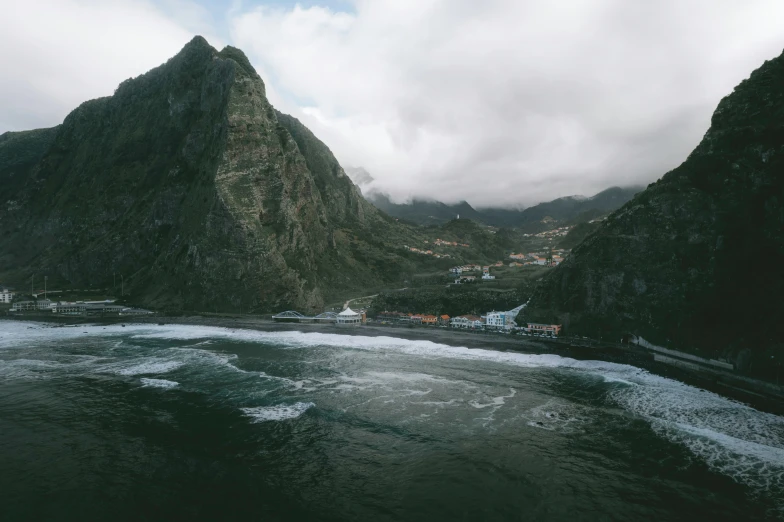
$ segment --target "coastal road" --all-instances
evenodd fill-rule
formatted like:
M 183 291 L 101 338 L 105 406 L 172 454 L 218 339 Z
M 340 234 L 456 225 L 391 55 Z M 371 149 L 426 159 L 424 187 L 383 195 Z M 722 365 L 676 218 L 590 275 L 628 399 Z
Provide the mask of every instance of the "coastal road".
M 343 306 L 343 310 L 344 310 L 349 307 L 349 305 L 351 302 L 363 299 L 373 298 L 378 296 L 378 294 L 374 294 L 374 295 L 367 296 L 355 298 L 346 301 Z

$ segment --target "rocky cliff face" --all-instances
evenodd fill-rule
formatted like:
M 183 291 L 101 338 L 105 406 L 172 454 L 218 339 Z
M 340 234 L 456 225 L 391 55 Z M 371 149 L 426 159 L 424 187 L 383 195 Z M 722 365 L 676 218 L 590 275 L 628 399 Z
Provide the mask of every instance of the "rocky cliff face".
M 197 36 L 177 56 L 142 76 L 122 82 L 113 96 L 86 102 L 71 113 L 59 127 L 26 135 L 7 134 L 0 137 L 0 185 L 13 178 L 15 184 L 1 193 L 0 230 L 0 276 L 9 281 L 47 272 L 61 284 L 79 287 L 108 287 L 117 273 L 138 302 L 151 306 L 197 310 L 273 310 L 288 307 L 318 309 L 335 288 L 344 290 L 379 281 L 385 276 L 352 254 L 360 248 L 379 258 L 388 258 L 384 244 L 363 239 L 396 226 L 364 201 L 325 145 L 295 119 L 277 112 L 266 99 L 264 84 L 241 51 L 230 47 L 218 52 Z
M 670 172 L 609 217 L 604 224 L 573 251 L 569 259 L 551 273 L 537 291 L 529 307 L 527 318 L 563 322 L 572 333 L 586 333 L 618 339 L 625 333 L 639 334 L 651 341 L 685 349 L 698 349 L 712 355 L 732 355 L 747 348 L 762 354 L 784 339 L 784 180 L 784 55 L 765 63 L 721 101 L 712 118 L 711 127 L 699 145 L 682 165 Z

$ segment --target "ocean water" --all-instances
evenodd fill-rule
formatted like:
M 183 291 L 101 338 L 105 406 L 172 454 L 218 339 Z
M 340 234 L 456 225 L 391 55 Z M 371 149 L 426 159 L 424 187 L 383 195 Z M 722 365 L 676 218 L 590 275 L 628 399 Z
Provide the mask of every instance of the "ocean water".
M 297 332 L 270 333 L 207 327 L 137 325 L 61 327 L 3 320 L 0 324 L 0 520 L 333 520 L 337 521 L 612 520 L 760 520 L 784 518 L 784 418 L 630 366 L 558 357 L 451 347 L 426 341 Z

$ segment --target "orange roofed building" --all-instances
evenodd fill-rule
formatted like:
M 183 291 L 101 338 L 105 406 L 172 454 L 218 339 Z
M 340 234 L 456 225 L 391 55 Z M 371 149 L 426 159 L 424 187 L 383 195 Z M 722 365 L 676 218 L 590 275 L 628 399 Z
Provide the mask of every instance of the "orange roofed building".
M 527 333 L 538 334 L 557 336 L 561 333 L 562 325 L 554 325 L 535 323 L 527 323 Z

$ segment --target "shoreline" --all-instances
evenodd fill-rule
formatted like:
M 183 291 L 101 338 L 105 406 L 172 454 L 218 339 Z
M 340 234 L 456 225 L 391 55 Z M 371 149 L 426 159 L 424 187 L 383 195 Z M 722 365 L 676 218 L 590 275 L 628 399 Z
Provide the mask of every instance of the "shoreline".
M 673 379 L 750 405 L 763 411 L 784 415 L 784 387 L 719 370 L 691 367 L 687 365 L 669 364 L 654 360 L 654 352 L 639 347 L 597 346 L 587 347 L 573 346 L 561 341 L 523 338 L 495 333 L 466 331 L 434 327 L 415 327 L 369 324 L 361 326 L 340 326 L 333 324 L 301 323 L 283 323 L 256 316 L 204 316 L 198 315 L 178 317 L 71 317 L 36 315 L 27 315 L 18 317 L 0 317 L 0 321 L 9 320 L 60 324 L 172 324 L 190 326 L 206 326 L 274 332 L 297 331 L 305 333 L 311 332 L 370 337 L 389 337 L 410 340 L 422 340 L 457 347 L 536 354 L 551 354 L 581 360 L 596 360 L 631 365 L 661 376 Z

